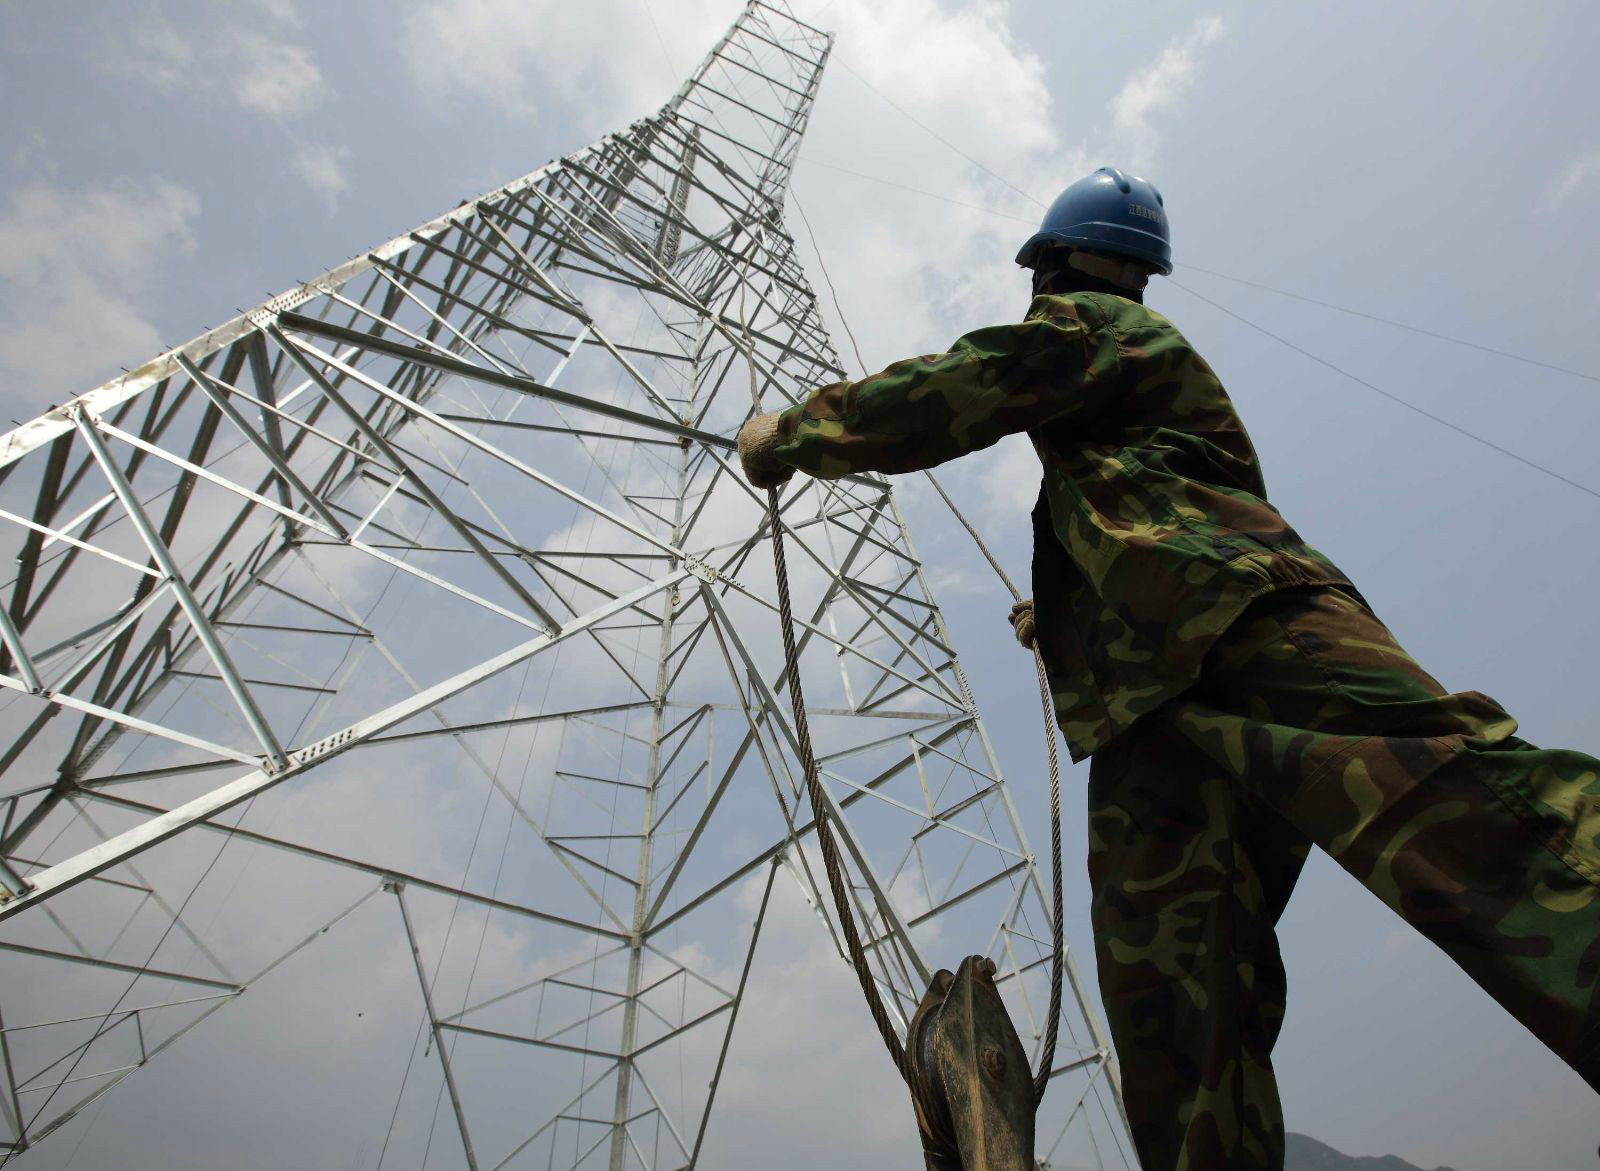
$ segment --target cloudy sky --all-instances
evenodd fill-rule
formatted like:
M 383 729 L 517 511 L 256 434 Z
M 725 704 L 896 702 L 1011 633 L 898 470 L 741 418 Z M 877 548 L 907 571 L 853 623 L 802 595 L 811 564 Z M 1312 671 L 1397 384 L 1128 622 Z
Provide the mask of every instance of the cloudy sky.
M 1103 161 L 1142 171 L 1165 191 L 1179 270 L 1150 293 L 1221 373 L 1253 432 L 1276 504 L 1346 569 L 1414 654 L 1451 688 L 1488 691 L 1519 716 L 1529 740 L 1600 752 L 1597 694 L 1600 461 L 1590 438 L 1600 424 L 1599 144 L 1591 61 L 1600 15 L 1589 5 L 1059 3 L 835 2 L 797 6 L 797 13 L 839 33 L 794 186 L 868 366 L 941 347 L 966 329 L 1019 315 L 1027 286 L 1009 258 L 1058 188 Z M 667 98 L 737 10 L 726 0 L 415 0 L 400 6 L 357 0 L 316 9 L 287 0 L 219 4 L 70 2 L 0 8 L 0 417 L 21 421 L 356 253 L 648 112 Z M 1314 860 L 1282 926 L 1292 997 L 1278 1056 L 1288 1125 L 1344 1149 L 1475 1171 L 1592 1169 L 1600 1133 L 1593 1093 L 1340 871 Z M 999 638 L 1008 600 L 922 485 L 908 481 L 904 504 L 1020 801 L 1042 815 L 1037 738 L 1027 664 Z M 804 907 L 781 906 L 779 942 L 759 957 L 751 991 L 771 1006 L 736 1043 L 748 1069 L 784 1052 L 801 1101 L 860 1117 L 862 1087 L 889 1076 L 868 1046 L 844 1063 L 802 1023 L 856 1012 L 846 977 L 795 990 L 782 974 L 806 958 Z M 1010 442 L 949 469 L 945 479 L 1021 576 L 1038 469 L 1023 445 Z M 721 1160 L 762 1166 L 776 1079 L 726 1098 Z M 94 1136 L 40 1149 L 35 1166 L 117 1162 L 113 1105 Z M 149 1070 L 118 1091 L 159 1112 L 199 1087 Z M 1068 876 L 1082 874 L 1081 771 L 1070 776 Z M 1086 887 L 1069 891 L 1069 933 L 1089 979 Z M 180 1165 L 228 1139 L 148 1134 Z M 805 231 L 790 213 L 815 284 L 822 280 Z M 787 1141 L 830 1143 L 796 1123 Z M 826 1158 L 854 1165 L 842 1142 Z

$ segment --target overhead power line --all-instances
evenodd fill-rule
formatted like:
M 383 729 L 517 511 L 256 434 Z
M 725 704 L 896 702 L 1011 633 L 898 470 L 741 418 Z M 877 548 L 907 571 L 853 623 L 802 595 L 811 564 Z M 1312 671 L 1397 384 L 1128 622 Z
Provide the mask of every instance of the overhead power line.
M 810 156 L 802 156 L 800 161 L 901 190 L 1015 222 L 1031 225 L 1035 223 L 1034 219 L 1015 216 L 981 205 L 954 198 L 823 161 Z
M 1013 183 L 964 151 L 917 118 L 875 87 L 845 61 L 841 59 L 840 64 L 853 76 L 883 101 L 935 139 L 974 166 L 1023 198 L 1041 208 L 1046 206 L 1027 191 Z
M 1513 352 L 1385 317 L 1221 272 L 1185 262 L 1184 268 L 1342 313 L 1477 350 L 1483 352 L 1594 382 L 1600 383 L 1600 376 L 1533 358 Z
M 1600 492 L 1526 457 L 1401 397 L 1341 367 L 1329 360 L 1256 323 L 1181 283 L 1169 279 L 1171 284 L 1225 314 L 1344 377 L 1401 406 L 1520 463 L 1596 498 L 1600 498 Z

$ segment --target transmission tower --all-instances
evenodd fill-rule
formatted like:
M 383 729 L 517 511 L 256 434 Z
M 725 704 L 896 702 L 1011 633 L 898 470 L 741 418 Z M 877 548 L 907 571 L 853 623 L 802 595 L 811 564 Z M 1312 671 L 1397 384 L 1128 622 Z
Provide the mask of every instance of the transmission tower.
M 825 812 L 803 801 L 762 502 L 739 475 L 732 437 L 753 409 L 779 408 L 844 375 L 783 221 L 784 194 L 832 41 L 778 5 L 754 0 L 661 111 L 371 250 L 0 437 L 0 526 L 17 567 L 0 600 L 0 1014 L 0 1135 L 9 1158 L 29 1150 L 151 1061 L 182 1062 L 224 1013 L 291 990 L 308 1015 L 337 985 L 318 953 L 364 943 L 372 956 L 355 977 L 390 1039 L 363 1058 L 395 1110 L 374 1122 L 392 1165 L 678 1168 L 697 1162 L 776 883 L 797 887 L 839 946 L 810 845 L 813 816 L 834 820 L 880 992 L 903 1029 L 933 970 L 985 951 L 1037 1060 L 1050 965 L 1048 894 L 890 487 L 881 476 L 792 481 L 783 497 L 802 669 L 828 800 Z M 1040 1156 L 1059 1166 L 1131 1166 L 1113 1061 L 1069 961 L 1061 1046 L 1040 1125 Z M 326 1044 L 366 1053 L 343 1031 Z

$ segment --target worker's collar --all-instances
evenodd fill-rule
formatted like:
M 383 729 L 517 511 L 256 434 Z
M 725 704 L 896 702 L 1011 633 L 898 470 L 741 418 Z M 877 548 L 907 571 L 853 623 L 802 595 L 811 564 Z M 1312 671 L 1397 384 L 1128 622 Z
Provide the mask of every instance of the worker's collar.
M 1133 262 L 1076 250 L 1069 253 L 1066 258 L 1067 266 L 1105 281 L 1128 293 L 1142 293 L 1148 282 L 1148 272 L 1141 266 Z

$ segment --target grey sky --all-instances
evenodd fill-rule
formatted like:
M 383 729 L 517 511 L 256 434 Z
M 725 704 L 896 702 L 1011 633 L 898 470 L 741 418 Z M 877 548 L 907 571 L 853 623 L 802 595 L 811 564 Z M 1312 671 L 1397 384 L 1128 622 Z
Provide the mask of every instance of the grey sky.
M 1179 270 L 1149 298 L 1193 340 L 1229 386 L 1260 449 L 1274 501 L 1306 536 L 1345 568 L 1411 651 L 1450 688 L 1488 691 L 1518 716 L 1529 740 L 1596 752 L 1596 499 L 1383 398 L 1197 299 L 1189 289 L 1407 401 L 1600 492 L 1600 384 L 1303 304 L 1195 270 L 1197 265 L 1588 373 L 1598 373 L 1600 146 L 1591 58 L 1600 23 L 1593 6 L 956 3 L 888 0 L 877 5 L 796 4 L 797 12 L 840 33 L 794 185 L 869 366 L 944 346 L 963 330 L 1020 314 L 1028 290 L 1009 259 L 1040 209 L 888 105 L 887 99 L 1039 201 L 1100 161 L 1141 168 L 1167 195 Z M 580 9 L 548 0 L 434 0 L 397 7 L 356 0 L 319 9 L 276 3 L 6 6 L 0 17 L 0 329 L 0 415 L 22 420 L 377 242 L 647 112 L 669 95 L 736 10 L 723 0 L 603 0 Z M 1352 881 L 1319 858 L 1307 871 L 1283 927 L 1292 998 L 1278 1057 L 1288 1124 L 1343 1149 L 1474 1170 L 1576 1171 L 1594 1166 L 1600 1111 L 1582 1083 Z M 329 1097 L 310 1086 L 273 1084 L 290 1053 L 235 1072 L 268 1108 L 247 1118 L 176 1050 L 171 1073 L 150 1068 L 119 1089 L 80 1147 L 81 1124 L 38 1151 L 30 1167 L 116 1165 L 129 1148 L 186 1165 L 220 1159 Z M 1003 626 L 1008 601 L 928 491 L 911 480 L 902 499 L 1012 782 L 1032 818 L 1045 812 L 1031 676 Z M 752 1070 L 788 1045 L 807 1100 L 845 1113 L 901 1109 L 871 1044 L 848 1060 L 806 1047 L 807 1019 L 862 1021 L 848 978 L 807 958 L 807 911 L 794 906 L 761 954 L 734 1056 Z M 733 1091 L 718 1113 L 722 1165 L 790 1166 L 767 1145 L 780 1133 L 795 1162 L 850 1166 L 857 1150 L 908 1158 L 905 1136 L 773 1120 L 774 1100 Z M 1036 464 L 1011 442 L 950 468 L 944 479 L 985 528 L 1014 576 L 1024 576 Z M 1068 780 L 1069 936 L 1091 981 L 1079 769 Z M 262 1039 L 225 1011 L 193 1044 L 218 1051 Z M 343 1135 L 327 1165 L 370 1165 L 374 1152 Z M 338 1123 L 330 1109 L 303 1123 L 299 1156 Z M 338 1091 L 381 1114 L 385 1093 L 353 1082 Z M 233 1119 L 169 1128 L 159 1118 L 202 1118 L 208 1101 Z M 820 974 L 814 988 L 782 988 L 785 965 Z M 820 267 L 809 269 L 831 319 Z

